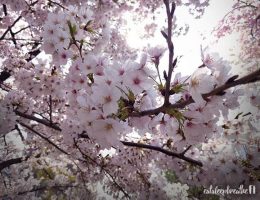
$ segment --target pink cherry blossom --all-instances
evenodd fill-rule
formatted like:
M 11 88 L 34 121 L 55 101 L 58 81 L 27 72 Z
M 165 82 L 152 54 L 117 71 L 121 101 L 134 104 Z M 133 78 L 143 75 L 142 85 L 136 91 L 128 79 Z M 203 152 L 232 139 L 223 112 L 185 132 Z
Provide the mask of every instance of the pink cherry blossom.
M 117 101 L 118 101 L 121 95 L 121 92 L 116 87 L 112 85 L 110 86 L 105 85 L 103 86 L 97 86 L 93 87 L 93 94 L 91 97 L 92 100 L 96 105 L 101 104 L 102 106 L 103 112 L 105 116 L 109 115 L 113 113 L 116 113 L 118 109 L 118 105 Z
M 215 85 L 215 81 L 213 77 L 212 76 L 205 73 L 201 72 L 201 70 L 197 70 L 191 77 L 190 79 L 189 86 L 189 91 L 192 97 L 196 103 L 202 103 L 202 105 L 205 101 L 202 96 L 202 94 L 205 94 L 209 92 L 213 89 Z

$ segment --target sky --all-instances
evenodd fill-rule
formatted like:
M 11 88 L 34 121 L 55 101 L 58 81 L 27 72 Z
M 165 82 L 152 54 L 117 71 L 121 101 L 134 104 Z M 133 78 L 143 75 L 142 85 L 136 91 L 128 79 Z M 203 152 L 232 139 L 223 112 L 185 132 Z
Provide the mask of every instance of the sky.
M 219 52 L 221 56 L 227 59 L 232 59 L 231 55 L 231 48 L 235 49 L 233 53 L 237 54 L 239 48 L 236 48 L 238 36 L 237 34 L 233 34 L 220 40 L 218 43 L 213 42 L 215 39 L 211 33 L 214 28 L 223 17 L 226 14 L 230 11 L 234 2 L 233 0 L 211 0 L 209 7 L 206 8 L 204 15 L 200 19 L 196 19 L 188 13 L 188 9 L 185 7 L 177 7 L 175 13 L 177 20 L 177 24 L 180 25 L 189 24 L 189 29 L 188 34 L 177 37 L 174 34 L 172 38 L 175 48 L 175 56 L 182 56 L 176 70 L 181 72 L 185 75 L 190 75 L 196 68 L 202 64 L 201 60 L 200 51 L 201 45 L 204 47 L 209 46 L 212 52 Z M 141 39 L 141 33 L 143 32 L 145 24 L 151 20 L 147 18 L 140 22 L 134 23 L 132 20 L 132 16 L 130 13 L 126 13 L 124 17 L 127 23 L 127 29 L 128 31 L 126 35 L 128 45 L 133 48 L 140 49 L 147 47 L 149 44 L 156 45 L 164 45 L 166 48 L 166 43 L 160 32 L 160 28 L 156 29 L 154 37 L 150 40 Z M 159 9 L 160 14 L 155 13 L 156 18 L 155 23 L 159 26 L 164 23 L 166 16 L 165 9 L 163 6 L 161 11 Z M 164 66 L 167 66 L 167 53 L 161 63 L 161 71 L 165 70 Z

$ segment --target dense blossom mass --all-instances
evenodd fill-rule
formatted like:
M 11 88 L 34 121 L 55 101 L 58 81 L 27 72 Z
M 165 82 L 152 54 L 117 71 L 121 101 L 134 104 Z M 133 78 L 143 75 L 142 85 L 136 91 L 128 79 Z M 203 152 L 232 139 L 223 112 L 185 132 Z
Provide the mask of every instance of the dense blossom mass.
M 181 56 L 175 52 L 173 38 L 177 39 L 178 18 L 174 11 L 185 6 L 193 17 L 200 18 L 212 1 L 176 0 L 137 1 L 111 0 L 86 1 L 80 0 L 1 0 L 0 25 L 0 146 L 0 170 L 1 174 L 0 189 L 0 199 L 141 199 L 227 199 L 235 196 L 203 195 L 203 189 L 212 186 L 238 188 L 241 184 L 245 187 L 255 184 L 257 191 L 251 199 L 260 199 L 260 139 L 259 130 L 260 110 L 259 82 L 260 78 L 259 61 L 259 23 L 260 19 L 259 0 L 234 1 L 233 9 L 225 15 L 213 32 L 217 40 L 235 31 L 240 34 L 242 72 L 235 72 L 235 64 L 224 59 L 217 52 L 212 53 L 210 47 L 201 47 L 201 64 L 188 77 L 176 72 Z M 152 46 L 137 50 L 129 47 L 123 31 L 125 22 L 122 16 L 125 12 L 134 13 L 136 22 L 148 17 L 156 18 L 157 10 L 163 10 L 165 19 L 162 26 L 157 24 L 147 24 L 147 37 L 152 40 L 153 31 L 160 28 L 162 35 L 160 45 Z M 246 194 L 235 198 L 248 199 Z M 167 70 L 164 65 L 163 58 L 167 60 Z

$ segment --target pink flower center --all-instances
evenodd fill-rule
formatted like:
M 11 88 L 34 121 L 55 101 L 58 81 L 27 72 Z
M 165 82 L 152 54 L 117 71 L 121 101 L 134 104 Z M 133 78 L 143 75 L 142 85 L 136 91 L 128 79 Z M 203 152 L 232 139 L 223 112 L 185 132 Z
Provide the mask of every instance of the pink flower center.
M 141 81 L 140 80 L 137 76 L 134 80 L 133 78 L 133 82 L 135 85 L 139 85 Z
M 79 82 L 81 83 L 79 84 L 84 84 L 86 82 L 82 79 L 81 78 Z
M 64 53 L 60 56 L 64 59 L 68 58 L 66 57 L 68 56 Z
M 108 103 L 112 101 L 112 100 L 111 96 L 106 96 L 105 98 L 104 96 L 105 103 Z
M 113 125 L 111 124 L 106 124 L 105 127 L 106 130 L 108 131 L 112 129 L 113 129 Z
M 111 85 L 112 81 L 110 80 L 106 80 L 106 83 L 109 85 Z
M 125 71 L 121 69 L 119 72 L 119 75 L 122 76 L 123 75 Z
M 187 127 L 192 127 L 193 123 L 189 121 L 187 124 Z

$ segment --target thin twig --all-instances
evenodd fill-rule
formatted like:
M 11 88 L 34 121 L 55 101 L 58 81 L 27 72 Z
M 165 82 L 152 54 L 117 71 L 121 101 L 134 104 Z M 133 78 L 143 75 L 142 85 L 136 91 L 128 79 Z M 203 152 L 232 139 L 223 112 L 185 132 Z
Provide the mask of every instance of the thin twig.
M 15 34 L 15 35 L 31 27 L 29 26 L 25 27 L 24 27 L 19 30 L 13 33 Z
M 111 178 L 113 182 L 119 189 L 127 198 L 131 199 L 128 193 L 118 184 L 113 176 L 102 166 L 100 166 L 100 164 L 95 160 L 88 155 L 82 151 L 82 150 L 78 145 L 75 139 L 74 138 L 74 143 L 76 147 L 80 152 L 84 158 L 89 160 L 91 161 L 99 167 L 105 172 L 105 174 Z
M 50 0 L 48 0 L 48 1 L 50 5 L 53 4 L 58 6 L 62 8 L 63 9 L 68 11 L 68 8 L 65 7 L 61 4 L 57 2 Z
M 64 150 L 58 146 L 50 140 L 45 136 L 41 134 L 35 130 L 31 127 L 27 125 L 22 122 L 19 122 L 19 124 L 26 128 L 40 137 L 46 141 L 57 149 L 63 153 L 67 155 L 69 155 L 69 153 L 68 153 Z
M 167 18 L 168 26 L 168 31 L 167 35 L 165 34 L 164 36 L 166 39 L 168 47 L 169 53 L 168 67 L 168 71 L 166 83 L 165 92 L 165 98 L 164 105 L 168 105 L 169 103 L 169 96 L 170 86 L 172 74 L 174 67 L 173 61 L 174 53 L 174 48 L 173 43 L 171 39 L 172 33 L 172 28 L 173 16 L 175 8 L 175 4 L 173 2 L 172 7 L 170 10 L 169 0 L 164 0 L 164 3 L 166 7 Z
M 23 16 L 19 16 L 13 23 L 13 24 L 10 25 L 3 34 L 0 38 L 0 40 L 4 39 L 4 38 L 6 35 L 11 29 L 22 17 Z
M 16 131 L 17 130 L 20 137 L 23 142 L 25 139 L 17 123 L 15 126 Z
M 125 146 L 136 147 L 157 151 L 165 154 L 169 156 L 175 157 L 188 162 L 194 165 L 200 166 L 201 167 L 203 166 L 202 162 L 195 160 L 191 158 L 187 157 L 183 153 L 178 153 L 170 151 L 160 147 L 156 146 L 150 145 L 139 143 L 129 142 L 125 141 L 121 141 Z
M 13 111 L 15 112 L 15 114 L 24 118 L 32 120 L 44 125 L 49 127 L 55 130 L 60 131 L 61 131 L 61 128 L 55 124 L 43 119 L 40 119 L 32 115 L 29 115 L 25 113 L 23 113 L 17 110 Z
M 49 112 L 50 122 L 51 126 L 53 124 L 52 117 L 52 97 L 53 96 L 49 95 Z
M 192 146 L 193 145 L 189 145 L 181 154 L 181 155 L 185 155 L 185 154 Z

